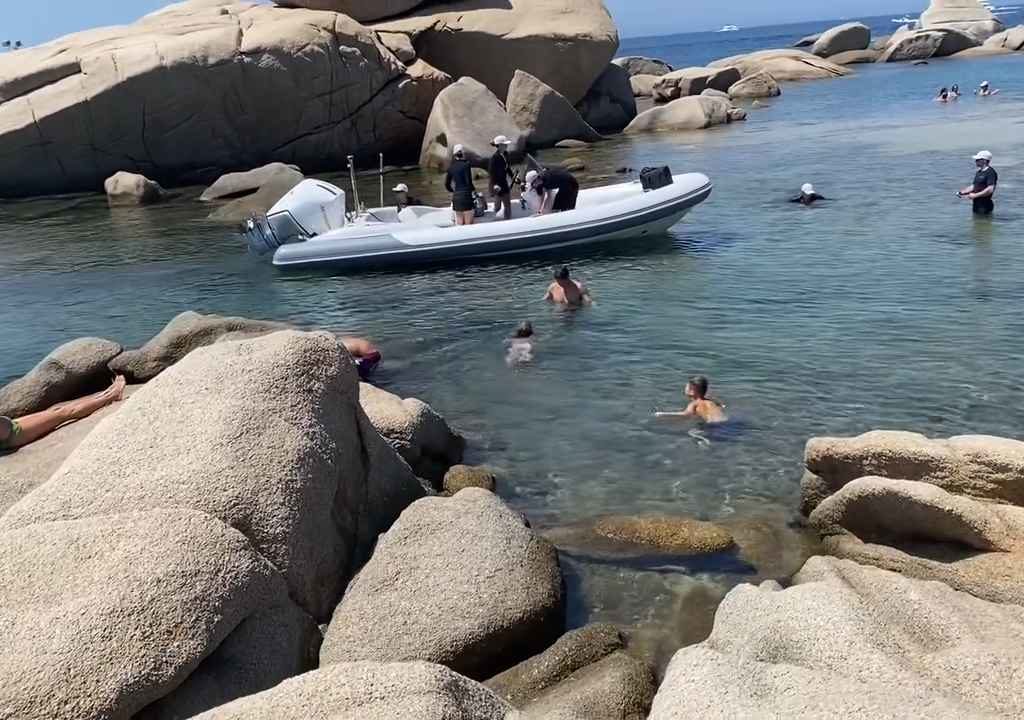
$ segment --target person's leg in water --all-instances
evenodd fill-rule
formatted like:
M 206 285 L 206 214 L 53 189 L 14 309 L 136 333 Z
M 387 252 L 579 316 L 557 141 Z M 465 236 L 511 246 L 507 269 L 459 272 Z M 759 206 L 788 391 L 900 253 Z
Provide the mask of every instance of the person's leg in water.
M 109 388 L 103 391 L 85 397 L 55 405 L 46 410 L 15 419 L 20 429 L 10 446 L 15 448 L 27 445 L 49 434 L 62 425 L 74 421 L 86 418 L 104 407 L 121 400 L 126 383 L 124 376 L 117 376 Z

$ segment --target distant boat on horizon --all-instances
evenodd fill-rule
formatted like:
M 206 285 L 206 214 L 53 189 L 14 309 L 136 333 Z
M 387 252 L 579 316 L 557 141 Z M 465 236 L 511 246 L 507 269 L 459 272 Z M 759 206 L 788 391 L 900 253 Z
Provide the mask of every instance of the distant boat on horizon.
M 912 23 L 916 23 L 918 19 L 905 15 L 900 18 L 892 18 L 890 22 L 898 24 Z
M 741 27 L 734 25 L 724 25 L 721 29 L 716 32 L 732 32 L 739 31 Z

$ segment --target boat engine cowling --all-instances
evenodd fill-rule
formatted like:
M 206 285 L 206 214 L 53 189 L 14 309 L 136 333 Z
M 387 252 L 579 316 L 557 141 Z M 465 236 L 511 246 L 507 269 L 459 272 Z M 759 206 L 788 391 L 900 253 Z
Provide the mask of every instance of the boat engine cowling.
M 344 227 L 346 220 L 345 212 L 346 208 L 344 191 L 333 185 L 316 179 L 306 179 L 297 185 L 280 199 L 265 215 L 253 215 L 244 224 L 243 233 L 251 250 L 258 254 L 272 252 L 284 244 L 301 242 L 333 230 Z

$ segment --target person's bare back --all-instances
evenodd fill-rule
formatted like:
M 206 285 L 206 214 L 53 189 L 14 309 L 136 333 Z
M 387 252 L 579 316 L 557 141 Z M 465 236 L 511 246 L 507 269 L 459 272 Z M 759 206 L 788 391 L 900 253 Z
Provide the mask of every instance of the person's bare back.
M 592 303 L 588 290 L 582 284 L 570 278 L 570 273 L 568 267 L 564 267 L 555 273 L 554 280 L 548 287 L 545 300 L 558 304 L 574 307 L 578 307 Z

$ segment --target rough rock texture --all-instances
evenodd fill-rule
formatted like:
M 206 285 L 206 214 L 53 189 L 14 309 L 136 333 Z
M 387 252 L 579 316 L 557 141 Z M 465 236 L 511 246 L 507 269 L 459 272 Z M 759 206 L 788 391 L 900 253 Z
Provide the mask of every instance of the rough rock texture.
M 292 188 L 303 180 L 304 176 L 296 166 L 279 163 L 272 163 L 247 171 L 224 174 L 202 193 L 199 200 L 206 202 L 217 200 L 232 200 L 255 193 L 263 187 L 271 183 L 278 184 L 285 184 L 290 182 Z
M 544 648 L 560 634 L 564 622 L 561 574 L 555 549 L 525 525 L 524 519 L 489 492 L 471 487 L 450 498 L 425 498 L 411 505 L 388 532 L 381 536 L 371 559 L 350 584 L 329 625 L 321 652 L 321 665 L 360 660 L 391 661 L 422 660 L 442 664 L 470 677 L 484 678 Z
M 920 26 L 925 29 L 952 29 L 968 33 L 982 41 L 1003 29 L 1002 23 L 978 0 L 932 0 L 920 17 Z
M 275 0 L 276 4 L 284 7 L 303 8 L 314 10 L 330 11 L 344 14 L 360 22 L 368 22 L 396 16 L 414 9 L 423 4 L 424 0 Z
M 46 409 L 57 403 L 77 398 L 108 387 L 112 377 L 107 364 L 122 352 L 122 347 L 115 342 L 98 338 L 80 338 L 64 344 L 55 349 L 25 375 L 0 388 L 0 415 L 15 418 Z
M 1024 25 L 1019 25 L 992 36 L 985 41 L 984 45 L 987 47 L 1002 48 L 1014 52 L 1024 50 Z
M 241 534 L 206 514 L 185 510 L 160 510 L 54 523 L 41 523 L 4 533 L 0 545 L 0 627 L 6 647 L 0 658 L 0 705 L 6 717 L 19 719 L 128 718 L 169 694 L 193 696 L 190 674 L 213 652 L 233 639 L 249 619 L 259 616 L 264 623 L 289 625 L 299 633 L 280 642 L 236 642 L 236 657 L 260 663 L 225 665 L 220 685 L 202 698 L 211 703 L 226 702 L 247 691 L 262 690 L 311 667 L 308 647 L 296 658 L 293 645 L 314 640 L 317 626 L 290 602 L 284 580 Z
M 728 91 L 729 98 L 738 99 L 744 99 L 774 97 L 781 95 L 782 91 L 778 83 L 772 75 L 764 70 L 745 77 L 731 86 Z
M 634 97 L 652 97 L 654 92 L 654 87 L 660 80 L 660 76 L 650 75 L 635 75 L 630 78 L 630 84 Z
M 403 399 L 367 383 L 361 383 L 359 397 L 360 404 L 374 426 L 418 475 L 435 482 L 441 481 L 448 469 L 461 461 L 465 446 L 465 439 L 452 429 L 444 419 L 427 404 L 415 398 Z
M 165 198 L 165 191 L 158 183 L 139 174 L 120 171 L 104 180 L 104 190 L 107 196 L 108 203 L 112 206 L 121 205 L 145 205 L 158 203 Z
M 476 467 L 461 465 L 455 465 L 448 470 L 444 477 L 442 489 L 447 495 L 452 495 L 466 488 L 473 487 L 495 492 L 497 483 L 495 472 L 485 467 Z
M 297 185 L 302 181 L 303 177 L 297 173 L 281 173 L 271 178 L 254 192 L 242 196 L 216 207 L 208 216 L 207 220 L 228 224 L 239 224 L 243 222 L 253 214 L 265 214 L 280 200 Z
M 673 71 L 673 67 L 662 60 L 638 56 L 627 56 L 615 58 L 612 63 L 621 67 L 631 76 L 640 75 L 646 75 L 661 76 Z
M 496 2 L 468 1 L 426 5 L 409 16 L 374 26 L 376 30 L 408 33 L 419 57 L 455 78 L 472 77 L 483 83 L 498 97 L 505 97 L 515 71 L 522 70 L 540 79 L 574 103 L 580 101 L 613 57 L 618 45 L 618 32 L 602 0 L 520 0 Z
M 13 529 L 40 522 L 91 517 L 120 512 L 170 507 L 199 509 L 240 530 L 284 576 L 293 598 L 317 619 L 328 618 L 349 577 L 367 555 L 375 539 L 423 489 L 409 469 L 378 434 L 358 406 L 357 373 L 341 342 L 329 334 L 286 331 L 251 340 L 220 343 L 197 350 L 142 388 L 90 433 L 50 480 L 12 507 L 0 520 L 0 529 Z
M 615 64 L 609 64 L 605 70 L 597 79 L 577 108 L 585 121 L 598 131 L 620 131 L 636 116 L 637 110 L 630 76 L 626 70 Z
M 425 167 L 446 170 L 451 161 L 453 148 L 457 144 L 463 144 L 467 157 L 475 164 L 483 168 L 495 149 L 489 143 L 499 134 L 505 135 L 512 141 L 510 152 L 514 158 L 521 156 L 526 144 L 526 134 L 521 131 L 498 98 L 485 86 L 471 77 L 463 77 L 438 94 L 429 117 L 420 152 L 420 164 Z
M 867 476 L 912 480 L 934 484 L 952 493 L 1015 505 L 1024 505 L 1024 442 L 989 436 L 959 436 L 944 440 L 931 440 L 920 434 L 890 431 L 875 431 L 851 438 L 813 438 L 808 441 L 805 451 L 806 472 L 802 484 L 802 510 L 806 516 L 824 499 L 852 480 Z
M 715 97 L 727 100 L 730 99 L 729 93 L 714 89 L 708 88 L 700 93 L 701 96 L 708 97 Z
M 839 53 L 828 58 L 832 62 L 838 65 L 845 66 L 853 64 L 864 64 L 877 62 L 881 55 L 880 51 L 870 48 L 862 50 L 852 51 Z
M 420 140 L 426 116 L 409 117 L 401 112 L 405 67 L 369 30 L 342 14 L 217 1 L 174 4 L 131 25 L 90 30 L 18 52 L 0 55 L 0 197 L 101 189 L 104 179 L 119 170 L 141 173 L 165 185 L 218 176 L 222 172 L 277 161 L 299 165 L 309 171 L 342 166 L 348 153 L 376 161 L 378 151 L 400 155 Z
M 795 49 L 761 51 L 745 55 L 733 56 L 712 62 L 708 66 L 717 68 L 736 67 L 744 77 L 764 71 L 770 73 L 778 82 L 829 79 L 850 74 L 850 70 L 810 53 Z
M 698 554 L 722 552 L 733 548 L 736 542 L 728 531 L 712 523 L 694 520 L 689 518 L 656 515 L 652 516 L 610 516 L 599 519 L 595 524 L 595 532 L 599 535 L 622 542 L 653 547 L 663 551 L 684 554 Z
M 408 35 L 401 33 L 379 32 L 378 36 L 383 44 L 402 62 L 408 65 L 412 63 L 416 60 L 416 52 Z
M 514 720 L 514 709 L 482 686 L 441 666 L 421 662 L 384 664 L 361 662 L 332 665 L 286 681 L 268 691 L 238 700 L 198 716 L 195 720 Z
M 869 27 L 859 22 L 851 22 L 830 29 L 821 34 L 811 48 L 810 52 L 820 57 L 829 58 L 834 55 L 844 52 L 864 50 L 870 46 L 871 38 L 871 31 Z
M 612 624 L 593 624 L 566 633 L 545 651 L 522 662 L 485 682 L 487 687 L 514 706 L 523 707 L 539 697 L 546 691 L 579 670 L 600 660 L 625 647 L 621 632 Z
M 893 36 L 892 33 L 888 35 L 874 36 L 871 46 L 871 49 L 881 52 L 886 49 Z
M 667 102 L 682 97 L 698 95 L 706 88 L 711 88 L 727 92 L 733 84 L 741 79 L 739 70 L 732 68 L 706 68 L 693 67 L 677 70 L 662 76 L 653 89 L 653 96 L 656 102 Z
M 692 96 L 678 99 L 665 105 L 652 108 L 638 115 L 625 129 L 625 133 L 661 131 L 696 130 L 703 129 L 727 123 L 729 119 L 730 102 L 717 98 Z
M 141 348 L 120 353 L 108 363 L 110 371 L 125 375 L 129 382 L 138 383 L 149 381 L 182 359 L 195 349 L 212 344 L 225 335 L 232 334 L 236 339 L 241 336 L 254 337 L 285 329 L 289 326 L 280 323 L 214 315 L 204 315 L 191 311 L 186 311 L 173 318 L 162 330 Z
M 893 540 L 924 540 L 960 544 L 977 550 L 990 551 L 1024 551 L 1024 508 L 981 502 L 949 493 L 939 487 L 927 483 L 872 477 L 864 477 L 850 482 L 822 502 L 810 516 L 810 523 L 821 535 L 835 535 L 850 532 L 864 542 L 885 542 Z
M 593 142 L 601 139 L 600 134 L 585 121 L 569 101 L 550 87 L 528 73 L 517 70 L 509 87 L 506 108 L 511 120 L 525 133 L 527 146 L 533 148 L 546 148 L 565 138 L 573 138 Z
M 807 562 L 786 591 L 773 584 L 758 588 L 747 585 L 732 590 L 719 607 L 711 637 L 703 643 L 677 652 L 654 701 L 650 720 L 755 717 L 804 718 L 939 718 L 943 720 L 1020 717 L 1024 710 L 1020 668 L 1024 656 L 1024 607 L 988 603 L 937 583 L 926 583 L 842 560 L 815 556 Z
M 616 652 L 575 672 L 523 708 L 523 720 L 645 720 L 655 693 L 654 677 L 649 665 L 622 652 Z
M 971 35 L 949 28 L 944 29 L 922 30 L 896 34 L 877 62 L 918 61 L 949 56 L 979 45 L 979 41 Z

